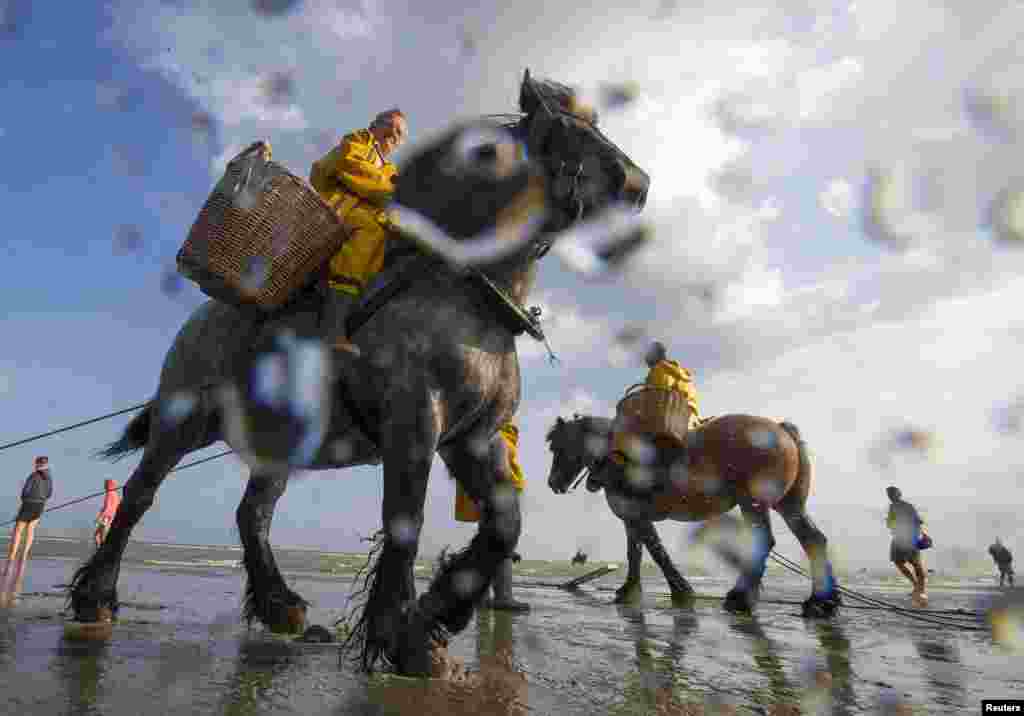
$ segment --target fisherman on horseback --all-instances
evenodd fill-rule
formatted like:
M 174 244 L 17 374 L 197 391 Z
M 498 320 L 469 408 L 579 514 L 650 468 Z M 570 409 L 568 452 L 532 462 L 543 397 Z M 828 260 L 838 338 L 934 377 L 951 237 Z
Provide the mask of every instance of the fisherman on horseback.
M 655 450 L 669 442 L 681 447 L 687 432 L 696 428 L 701 423 L 697 394 L 690 371 L 668 357 L 665 345 L 656 340 L 648 348 L 644 360 L 649 369 L 644 384 L 631 388 L 620 403 L 616 428 L 613 432 L 610 459 L 621 466 L 636 458 L 638 441 Z M 681 416 L 668 415 L 686 409 L 687 415 L 684 422 Z M 652 420 L 657 432 L 651 432 Z M 645 397 L 656 398 L 644 401 Z M 662 399 L 656 399 L 659 392 Z
M 353 351 L 354 347 L 347 338 L 346 321 L 370 278 L 380 270 L 384 262 L 387 233 L 391 222 L 385 206 L 391 199 L 395 189 L 393 180 L 398 168 L 387 159 L 405 140 L 409 129 L 404 114 L 397 108 L 379 113 L 368 127 L 345 135 L 337 146 L 311 166 L 310 183 L 341 218 L 349 236 L 329 262 L 322 322 L 326 343 L 336 349 Z

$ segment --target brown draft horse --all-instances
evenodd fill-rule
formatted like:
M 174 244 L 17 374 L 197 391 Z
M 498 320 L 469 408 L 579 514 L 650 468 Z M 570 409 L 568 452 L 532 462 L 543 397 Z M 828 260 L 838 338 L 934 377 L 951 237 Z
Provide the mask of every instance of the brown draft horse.
M 575 415 L 571 421 L 559 417 L 546 437 L 554 457 L 548 483 L 555 493 L 564 494 L 586 476 L 588 491 L 604 489 L 608 505 L 626 526 L 628 551 L 628 578 L 616 594 L 616 602 L 624 602 L 640 590 L 641 549 L 644 545 L 664 574 L 675 602 L 689 603 L 695 591 L 676 568 L 662 544 L 653 523 L 668 519 L 686 522 L 708 521 L 727 512 L 738 504 L 752 535 L 752 554 L 733 565 L 741 568 L 739 579 L 725 597 L 726 610 L 751 612 L 757 601 L 768 555 L 774 546 L 769 513 L 773 509 L 781 515 L 812 562 L 813 594 L 802 604 L 805 617 L 832 617 L 842 603 L 827 551 L 827 540 L 805 511 L 813 475 L 806 447 L 795 425 L 750 415 L 734 414 L 717 417 L 688 432 L 684 445 L 640 445 L 632 460 L 620 465 L 607 456 L 613 420 L 604 417 Z

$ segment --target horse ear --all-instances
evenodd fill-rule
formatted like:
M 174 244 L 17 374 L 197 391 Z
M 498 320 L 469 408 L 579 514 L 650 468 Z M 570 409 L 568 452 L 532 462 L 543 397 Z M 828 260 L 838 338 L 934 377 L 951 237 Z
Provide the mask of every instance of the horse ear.
M 561 416 L 558 416 L 556 420 L 556 425 L 560 425 L 559 426 L 563 425 L 565 421 L 564 420 Z

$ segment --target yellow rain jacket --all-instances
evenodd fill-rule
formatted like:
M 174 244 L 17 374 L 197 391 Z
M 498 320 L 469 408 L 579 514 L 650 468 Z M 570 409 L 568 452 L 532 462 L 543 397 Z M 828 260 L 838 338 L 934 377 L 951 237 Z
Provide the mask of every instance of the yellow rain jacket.
M 525 479 L 518 458 L 517 452 L 519 431 L 515 423 L 507 422 L 498 430 L 506 444 L 512 484 L 520 493 L 525 487 Z M 460 522 L 478 522 L 480 518 L 480 513 L 475 501 L 464 492 L 461 484 L 456 482 L 455 519 Z
M 681 394 L 690 408 L 691 412 L 689 424 L 691 429 L 699 419 L 698 396 L 690 371 L 684 368 L 676 361 L 665 359 L 657 363 L 648 373 L 645 384 L 652 387 L 675 391 Z
M 384 158 L 377 142 L 368 128 L 347 134 L 337 146 L 313 164 L 310 173 L 310 183 L 336 212 L 351 234 L 329 263 L 328 283 L 331 288 L 357 295 L 364 289 L 367 281 L 380 270 L 383 264 L 388 216 L 384 207 L 390 200 L 394 191 L 393 178 L 397 171 L 395 165 Z

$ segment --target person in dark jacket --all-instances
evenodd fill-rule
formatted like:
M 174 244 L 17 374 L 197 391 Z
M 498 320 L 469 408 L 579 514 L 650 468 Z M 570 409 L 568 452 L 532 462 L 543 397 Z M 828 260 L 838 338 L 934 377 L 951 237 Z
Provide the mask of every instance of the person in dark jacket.
M 34 531 L 44 509 L 46 502 L 52 497 L 53 491 L 48 459 L 45 455 L 35 458 L 35 468 L 25 482 L 21 496 L 21 505 L 10 540 L 4 575 L 8 575 L 24 536 L 24 547 L 20 560 L 27 561 L 34 539 Z
M 1000 538 L 997 537 L 994 543 L 988 548 L 988 552 L 992 557 L 1000 571 L 1000 587 L 1002 587 L 1007 578 L 1011 587 L 1014 587 L 1014 571 L 1012 567 L 1012 554 L 1009 549 L 1005 547 Z
M 902 499 L 901 491 L 897 487 L 891 486 L 885 490 L 891 502 L 886 521 L 888 527 L 892 533 L 892 540 L 890 550 L 890 559 L 900 571 L 915 586 L 911 595 L 923 601 L 926 599 L 926 573 L 922 561 L 918 541 L 921 535 L 923 522 L 914 505 Z

